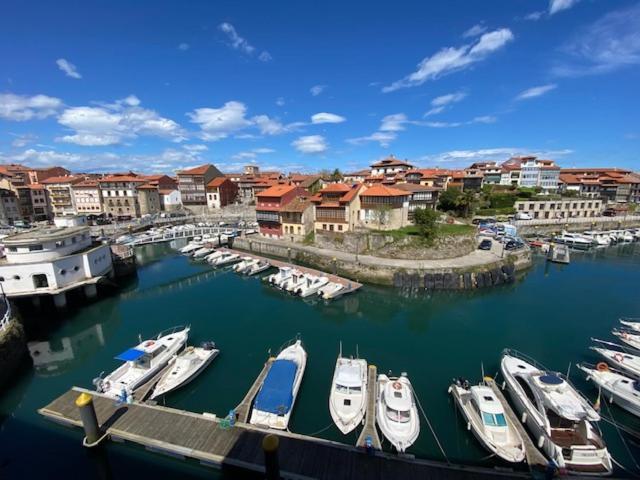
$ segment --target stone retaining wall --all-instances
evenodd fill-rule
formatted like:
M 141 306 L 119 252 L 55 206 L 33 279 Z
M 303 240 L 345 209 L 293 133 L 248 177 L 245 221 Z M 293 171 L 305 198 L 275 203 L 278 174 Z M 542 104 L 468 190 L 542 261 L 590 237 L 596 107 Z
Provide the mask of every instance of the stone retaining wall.
M 14 317 L 9 323 L 6 329 L 0 331 L 0 389 L 11 380 L 13 374 L 28 356 L 28 352 L 26 344 L 26 336 L 22 324 Z
M 640 220 L 636 219 L 631 220 L 627 220 L 611 218 L 605 221 L 590 221 L 586 218 L 584 222 L 578 223 L 564 223 L 560 222 L 551 224 L 537 225 L 518 225 L 518 234 L 523 237 L 528 236 L 539 236 L 550 235 L 554 233 L 559 233 L 563 230 L 570 232 L 583 232 L 589 230 L 615 230 L 627 228 L 635 228 L 640 227 Z
M 251 252 L 262 256 L 273 257 L 308 266 L 360 282 L 404 288 L 425 288 L 429 290 L 446 289 L 465 289 L 482 288 L 514 281 L 517 272 L 524 270 L 531 265 L 531 253 L 529 249 L 510 254 L 503 259 L 499 259 L 485 265 L 466 268 L 439 268 L 410 270 L 379 265 L 372 266 L 354 262 L 335 259 L 328 255 L 319 255 L 294 246 L 288 246 L 262 240 L 258 237 L 241 237 L 234 239 L 232 248 Z

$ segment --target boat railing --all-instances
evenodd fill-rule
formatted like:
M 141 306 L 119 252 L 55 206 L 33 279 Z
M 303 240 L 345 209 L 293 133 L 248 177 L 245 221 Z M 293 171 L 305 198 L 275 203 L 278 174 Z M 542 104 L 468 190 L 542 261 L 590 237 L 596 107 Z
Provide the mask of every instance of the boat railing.
M 162 331 L 157 335 L 156 339 L 160 339 L 162 337 L 173 334 L 188 328 L 190 329 L 190 325 L 178 325 Z
M 620 317 L 619 320 L 622 321 L 631 322 L 635 322 L 640 323 L 640 317 Z
M 637 357 L 637 350 L 632 348 L 631 346 L 627 347 L 623 345 L 598 339 L 593 337 L 591 337 L 591 341 L 609 346 L 618 348 L 620 350 L 625 353 L 632 355 L 636 355 Z M 592 349 L 597 347 L 591 346 L 591 350 Z
M 282 352 L 285 349 L 294 344 L 299 340 L 301 339 L 300 333 L 297 333 L 296 336 L 291 339 L 288 340 L 282 344 L 279 348 L 278 352 Z
M 522 360 L 527 362 L 531 364 L 538 369 L 547 372 L 559 373 L 549 369 L 533 358 L 515 349 L 505 348 L 502 353 L 504 355 L 508 355 Z M 564 378 L 564 375 L 560 374 L 560 375 Z
M 3 291 L 0 295 L 1 296 L 0 305 L 0 315 L 2 315 L 0 319 L 0 331 L 4 331 L 8 326 L 10 322 L 12 314 L 10 305 L 9 301 Z
M 577 364 L 576 363 L 576 367 L 584 371 L 584 368 L 592 370 L 597 370 L 598 364 L 594 364 L 586 362 L 581 362 Z M 606 371 L 608 371 L 625 376 L 629 376 L 625 372 L 612 366 L 606 363 L 607 367 Z

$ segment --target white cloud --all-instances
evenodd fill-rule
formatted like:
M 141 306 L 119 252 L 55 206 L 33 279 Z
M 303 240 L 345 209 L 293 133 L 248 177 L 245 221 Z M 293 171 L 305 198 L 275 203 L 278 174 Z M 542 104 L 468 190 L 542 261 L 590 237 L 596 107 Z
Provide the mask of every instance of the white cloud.
M 473 26 L 466 31 L 464 32 L 463 37 L 466 38 L 479 36 L 487 30 L 486 26 L 480 23 Z
M 86 146 L 104 146 L 122 143 L 128 139 L 134 139 L 141 135 L 156 136 L 170 139 L 179 142 L 185 140 L 185 131 L 174 121 L 160 116 L 157 112 L 140 107 L 140 100 L 136 97 L 132 95 L 124 99 L 118 100 L 112 104 L 106 104 L 96 107 L 83 106 L 79 107 L 71 107 L 64 110 L 58 119 L 58 123 L 74 131 L 72 135 L 65 135 L 55 140 Z
M 254 153 L 261 154 L 265 154 L 274 153 L 275 151 L 275 150 L 271 148 L 261 147 L 260 148 L 256 148 L 252 150 Z
M 19 121 L 25 121 L 33 119 L 42 119 L 56 114 L 63 105 L 62 100 L 44 95 L 40 95 L 30 96 L 8 93 L 4 94 L 0 94 L 0 118 L 8 120 Z
M 276 100 L 276 105 L 281 107 L 285 105 L 285 99 L 282 97 L 278 97 Z
M 553 15 L 561 11 L 569 9 L 579 2 L 579 0 L 549 0 L 549 15 Z
M 486 58 L 491 54 L 501 49 L 514 38 L 513 33 L 507 27 L 482 34 L 476 42 L 458 47 L 445 47 L 433 55 L 422 60 L 418 66 L 417 70 L 404 78 L 393 83 L 383 88 L 382 92 L 391 92 L 403 88 L 415 87 L 429 80 L 435 79 L 443 75 L 464 69 Z
M 207 151 L 208 149 L 209 148 L 205 145 L 201 144 L 187 144 L 182 146 L 184 149 L 190 152 L 198 152 Z
M 541 96 L 555 89 L 558 86 L 555 84 L 547 84 L 544 85 L 533 87 L 523 91 L 516 98 L 516 100 L 521 100 L 533 98 Z
M 607 73 L 621 68 L 640 64 L 640 4 L 637 3 L 631 7 L 610 12 L 592 24 L 584 28 L 568 43 L 562 49 L 568 57 L 564 63 L 555 67 L 552 72 L 560 76 L 575 76 Z
M 28 145 L 34 143 L 38 139 L 37 135 L 33 134 L 17 134 L 11 133 L 9 134 L 16 138 L 11 142 L 12 147 L 17 148 L 22 148 Z
M 309 154 L 317 154 L 325 152 L 328 148 L 328 145 L 325 138 L 320 135 L 312 135 L 308 136 L 300 136 L 297 140 L 293 141 L 291 145 L 297 150 L 302 153 Z
M 256 148 L 251 150 L 247 151 L 240 152 L 234 155 L 230 158 L 237 160 L 257 159 L 258 155 L 267 154 L 275 152 L 275 150 L 268 148 Z
M 347 139 L 346 142 L 355 145 L 359 145 L 370 142 L 378 142 L 380 146 L 385 148 L 389 146 L 391 142 L 397 138 L 397 134 L 394 132 L 383 132 L 379 131 L 367 136 L 359 137 Z
M 239 35 L 233 25 L 227 22 L 225 22 L 219 25 L 219 30 L 226 34 L 229 41 L 229 46 L 247 55 L 253 55 L 257 49 L 244 38 Z M 272 60 L 272 56 L 266 51 L 262 51 L 258 56 L 258 60 L 265 62 Z
M 315 114 L 311 117 L 312 124 L 335 123 L 341 123 L 346 121 L 346 118 L 336 114 L 324 112 L 319 113 Z
M 313 96 L 317 96 L 321 94 L 326 88 L 326 85 L 314 85 L 314 86 L 310 88 L 310 92 L 312 95 Z
M 201 135 L 204 140 L 213 141 L 222 139 L 237 131 L 241 130 L 251 125 L 251 122 L 245 117 L 247 109 L 245 105 L 241 102 L 235 101 L 229 101 L 219 108 L 198 108 L 187 114 L 193 123 L 197 124 L 201 129 Z
M 474 150 L 456 150 L 423 156 L 419 160 L 430 162 L 443 163 L 447 162 L 456 163 L 460 165 L 467 165 L 474 162 L 483 161 L 494 161 L 501 162 L 513 156 L 530 155 L 547 158 L 556 158 L 572 154 L 573 150 L 568 149 L 554 150 L 534 149 L 515 147 L 502 147 L 498 148 L 490 148 Z
M 535 11 L 528 14 L 524 17 L 525 20 L 536 21 L 540 19 L 544 16 L 546 12 L 544 11 Z
M 76 66 L 63 58 L 56 59 L 56 63 L 59 69 L 64 72 L 66 76 L 77 79 L 81 79 L 82 75 L 78 72 Z
M 425 116 L 429 116 L 434 115 L 440 113 L 445 110 L 448 105 L 459 102 L 464 99 L 468 95 L 464 92 L 457 92 L 435 97 L 431 102 L 432 108 L 427 112 L 426 112 Z
M 486 115 L 484 116 L 478 116 L 473 118 L 470 123 L 482 123 L 486 124 L 495 123 L 498 119 L 494 116 Z
M 383 147 L 388 147 L 397 137 L 397 132 L 404 130 L 407 123 L 411 123 L 405 113 L 389 114 L 381 119 L 381 124 L 377 132 L 375 132 L 371 135 L 347 139 L 347 142 L 354 145 L 359 145 L 370 142 L 378 142 Z
M 400 131 L 405 129 L 404 125 L 408 122 L 407 116 L 403 113 L 396 113 L 398 114 L 393 114 L 383 117 L 379 130 L 386 132 L 393 132 Z
M 260 115 L 252 117 L 251 121 L 259 129 L 261 134 L 266 135 L 278 135 L 295 131 L 305 124 L 302 122 L 294 122 L 287 124 L 282 124 L 278 119 L 272 118 L 266 115 Z
M 182 51 L 186 51 L 190 49 L 190 45 L 187 43 L 183 42 L 178 45 L 178 49 Z

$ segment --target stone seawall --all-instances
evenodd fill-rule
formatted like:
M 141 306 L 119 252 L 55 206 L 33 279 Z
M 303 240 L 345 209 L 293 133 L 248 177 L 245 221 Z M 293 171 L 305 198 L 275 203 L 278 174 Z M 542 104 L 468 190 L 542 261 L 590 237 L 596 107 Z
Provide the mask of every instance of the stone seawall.
M 550 235 L 554 233 L 559 233 L 563 230 L 570 232 L 583 232 L 589 230 L 615 230 L 627 228 L 635 228 L 640 227 L 640 219 L 627 219 L 610 217 L 605 220 L 592 221 L 586 218 L 584 222 L 576 222 L 573 218 L 571 223 L 556 222 L 548 224 L 531 225 L 527 224 L 517 224 L 518 232 L 520 236 L 537 236 Z
M 425 268 L 408 268 L 399 266 L 365 263 L 354 258 L 339 258 L 332 256 L 331 252 L 320 253 L 304 247 L 256 237 L 241 237 L 234 239 L 232 248 L 255 253 L 259 255 L 284 259 L 292 263 L 298 263 L 361 282 L 405 288 L 425 288 L 430 290 L 443 289 L 466 289 L 481 288 L 515 281 L 517 272 L 524 270 L 531 265 L 531 254 L 528 249 L 508 255 L 504 258 L 496 258 L 483 264 L 458 267 L 441 267 L 435 261 L 433 267 Z
M 0 332 L 0 391 L 12 378 L 13 373 L 17 371 L 19 366 L 28 358 L 28 353 L 24 328 L 20 322 L 14 317 L 5 329 Z

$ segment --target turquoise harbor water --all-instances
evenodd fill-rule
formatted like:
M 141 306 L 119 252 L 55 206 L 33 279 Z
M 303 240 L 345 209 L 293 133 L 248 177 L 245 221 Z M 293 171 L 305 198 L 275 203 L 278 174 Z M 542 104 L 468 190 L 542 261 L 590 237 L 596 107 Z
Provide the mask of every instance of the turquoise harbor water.
M 275 291 L 254 278 L 242 278 L 230 272 L 218 272 L 180 256 L 168 246 L 141 248 L 139 277 L 119 292 L 104 295 L 90 305 L 78 299 L 64 315 L 49 309 L 26 312 L 35 366 L 25 367 L 17 382 L 0 395 L 0 478 L 69 477 L 76 474 L 104 479 L 179 474 L 184 477 L 212 478 L 211 470 L 193 463 L 166 458 L 129 445 L 112 444 L 94 453 L 80 447 L 81 432 L 62 428 L 41 418 L 35 411 L 74 385 L 91 387 L 91 378 L 118 365 L 113 356 L 136 343 L 139 332 L 145 337 L 177 324 L 192 324 L 192 341 L 216 340 L 222 354 L 196 381 L 165 399 L 167 405 L 198 412 L 207 411 L 224 415 L 240 401 L 260 370 L 270 348 L 275 353 L 280 345 L 300 332 L 309 354 L 308 366 L 290 424 L 291 431 L 307 434 L 323 430 L 319 436 L 354 444 L 355 434 L 343 437 L 332 424 L 326 403 L 340 340 L 345 354 L 358 352 L 381 371 L 407 372 L 449 458 L 456 461 L 491 465 L 453 407 L 446 390 L 453 376 L 464 376 L 477 382 L 483 363 L 486 374 L 496 373 L 501 350 L 507 346 L 524 352 L 553 369 L 566 371 L 570 363 L 598 360 L 588 348 L 591 336 L 610 339 L 609 332 L 620 316 L 640 316 L 640 243 L 574 255 L 570 266 L 547 265 L 540 259 L 518 283 L 481 292 L 426 294 L 366 286 L 359 292 L 328 304 L 317 300 L 306 301 Z M 437 459 L 442 458 L 424 421 L 419 439 L 410 451 L 416 455 Z M 604 435 L 616 459 L 629 467 L 633 462 L 614 428 L 603 424 Z M 593 400 L 595 392 L 575 367 L 571 369 L 571 379 Z M 616 419 L 639 430 L 640 422 L 613 406 L 611 412 Z M 638 446 L 630 445 L 632 454 L 640 458 Z

